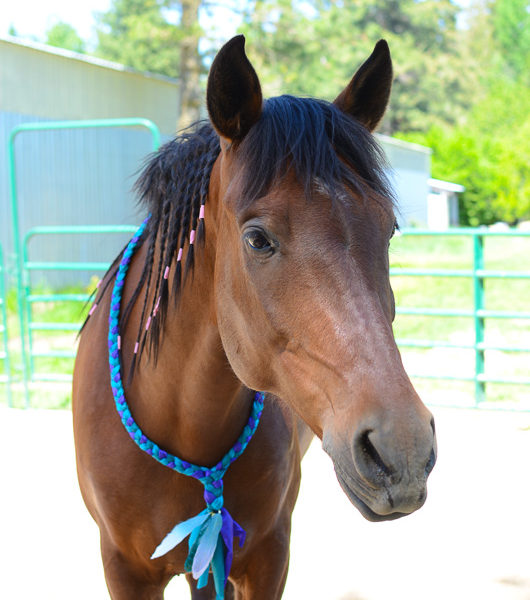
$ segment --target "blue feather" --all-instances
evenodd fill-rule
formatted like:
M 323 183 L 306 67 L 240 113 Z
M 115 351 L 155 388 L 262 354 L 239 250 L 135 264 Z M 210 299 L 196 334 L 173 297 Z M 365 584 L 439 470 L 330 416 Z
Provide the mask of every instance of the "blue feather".
M 169 532 L 152 554 L 151 559 L 157 558 L 167 553 L 179 544 L 187 536 L 195 529 L 201 526 L 204 522 L 209 517 L 210 513 L 209 509 L 204 509 L 201 513 L 175 526 L 171 532 Z
M 217 544 L 222 525 L 222 515 L 219 513 L 212 513 L 203 535 L 200 537 L 198 546 L 193 560 L 192 573 L 194 578 L 198 579 L 202 574 L 208 568 L 214 554 Z

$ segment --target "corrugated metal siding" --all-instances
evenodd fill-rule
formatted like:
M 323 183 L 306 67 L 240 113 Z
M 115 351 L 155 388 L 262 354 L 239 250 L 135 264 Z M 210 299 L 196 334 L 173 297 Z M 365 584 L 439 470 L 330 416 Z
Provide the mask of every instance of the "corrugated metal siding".
M 178 82 L 133 71 L 109 67 L 76 57 L 75 52 L 65 56 L 44 45 L 38 48 L 0 39 L 0 111 L 25 114 L 51 120 L 105 118 L 144 117 L 156 123 L 162 133 L 170 135 L 175 131 L 178 114 Z
M 39 132 L 24 132 L 18 135 L 15 142 L 15 154 L 21 238 L 32 227 L 47 225 L 134 224 L 140 222 L 140 213 L 132 189 L 135 179 L 152 147 L 151 136 L 144 130 L 111 128 L 87 130 L 63 130 Z M 47 261 L 66 260 L 110 261 L 126 242 L 127 235 L 101 236 L 61 236 L 38 236 L 30 242 L 30 260 Z M 12 253 L 13 243 L 8 192 L 7 142 L 10 131 L 19 123 L 38 120 L 24 115 L 0 113 L 0 171 L 1 175 L 0 194 L 1 217 L 0 224 L 0 239 L 7 253 Z M 53 272 L 45 275 L 36 274 L 35 280 L 55 286 L 71 283 L 86 283 L 91 274 L 83 273 L 68 274 Z

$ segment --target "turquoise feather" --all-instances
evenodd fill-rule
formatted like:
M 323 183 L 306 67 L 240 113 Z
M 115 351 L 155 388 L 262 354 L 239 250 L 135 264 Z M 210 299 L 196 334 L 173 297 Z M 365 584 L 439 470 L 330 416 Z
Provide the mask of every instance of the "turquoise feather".
M 213 513 L 208 520 L 207 524 L 202 534 L 199 538 L 198 546 L 193 560 L 192 569 L 193 578 L 198 579 L 209 566 L 214 554 L 218 541 L 222 525 L 222 517 L 220 513 Z
M 208 509 L 205 509 L 196 516 L 180 523 L 169 533 L 166 536 L 155 550 L 151 558 L 152 559 L 157 558 L 167 553 L 175 547 L 191 533 L 196 529 L 199 529 L 208 518 L 211 513 Z

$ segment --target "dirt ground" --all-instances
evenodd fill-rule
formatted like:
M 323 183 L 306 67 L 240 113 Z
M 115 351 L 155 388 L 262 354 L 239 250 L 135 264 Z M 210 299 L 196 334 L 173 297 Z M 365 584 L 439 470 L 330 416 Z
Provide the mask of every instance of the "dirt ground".
M 498 413 L 434 408 L 439 442 L 439 459 L 431 478 L 426 506 L 412 516 L 397 521 L 375 524 L 366 522 L 345 498 L 335 478 L 330 461 L 315 442 L 305 459 L 303 484 L 293 522 L 291 567 L 284 600 L 530 600 L 530 414 Z M 100 563 L 97 530 L 81 502 L 75 474 L 70 412 L 64 411 L 22 411 L 0 407 L 0 598 L 8 600 L 108 600 Z M 184 579 L 176 577 L 167 589 L 166 599 L 188 598 Z

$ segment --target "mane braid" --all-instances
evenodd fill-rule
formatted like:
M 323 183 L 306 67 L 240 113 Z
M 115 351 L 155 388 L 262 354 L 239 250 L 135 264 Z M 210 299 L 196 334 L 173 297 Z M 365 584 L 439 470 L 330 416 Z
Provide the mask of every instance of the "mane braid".
M 132 365 L 128 376 L 132 378 L 147 344 L 150 356 L 156 363 L 162 333 L 167 315 L 169 300 L 169 280 L 167 275 L 171 267 L 176 264 L 173 275 L 172 295 L 174 302 L 178 302 L 181 286 L 194 269 L 194 244 L 204 242 L 205 230 L 203 220 L 199 218 L 201 207 L 206 203 L 212 167 L 220 152 L 219 138 L 209 123 L 202 122 L 197 124 L 163 146 L 147 163 L 135 186 L 141 203 L 147 206 L 151 216 L 143 236 L 147 245 L 147 251 L 140 278 L 120 320 L 120 329 L 124 330 L 133 306 L 143 292 L 143 303 Z M 184 254 L 186 262 L 182 273 Z M 196 240 L 191 240 L 192 230 Z

